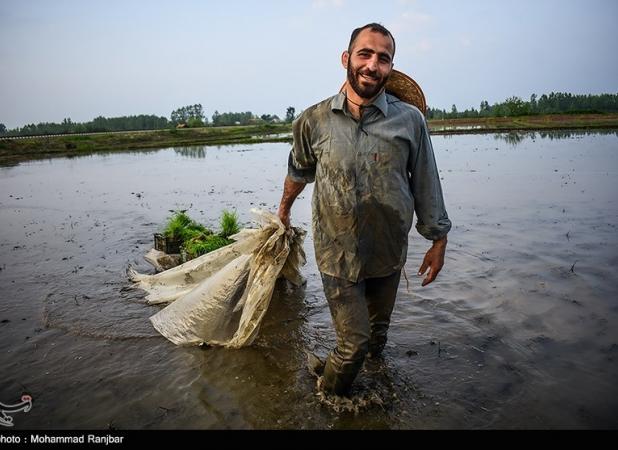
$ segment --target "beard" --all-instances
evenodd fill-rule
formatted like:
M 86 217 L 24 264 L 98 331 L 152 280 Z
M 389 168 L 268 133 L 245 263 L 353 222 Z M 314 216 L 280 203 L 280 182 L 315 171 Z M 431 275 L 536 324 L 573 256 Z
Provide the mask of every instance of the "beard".
M 378 95 L 388 81 L 388 76 L 385 77 L 378 81 L 375 85 L 363 86 L 359 81 L 360 75 L 377 76 L 377 74 L 365 71 L 363 72 L 359 69 L 354 68 L 350 62 L 347 69 L 347 79 L 352 88 L 360 98 L 371 99 Z

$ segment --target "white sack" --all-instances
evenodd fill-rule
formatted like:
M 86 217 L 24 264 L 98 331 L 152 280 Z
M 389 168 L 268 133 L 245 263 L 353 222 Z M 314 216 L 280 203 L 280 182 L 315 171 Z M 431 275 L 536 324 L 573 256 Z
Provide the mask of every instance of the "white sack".
M 203 343 L 236 348 L 251 344 L 255 338 L 262 320 L 268 308 L 277 278 L 282 275 L 297 286 L 305 281 L 298 270 L 305 262 L 305 256 L 302 248 L 305 232 L 299 228 L 286 229 L 277 216 L 271 213 L 253 209 L 254 213 L 262 224 L 260 230 L 246 229 L 231 237 L 236 242 L 156 275 L 142 275 L 129 268 L 129 277 L 148 293 L 147 299 L 149 304 L 174 302 L 150 318 L 152 323 L 161 334 L 177 345 L 198 345 Z

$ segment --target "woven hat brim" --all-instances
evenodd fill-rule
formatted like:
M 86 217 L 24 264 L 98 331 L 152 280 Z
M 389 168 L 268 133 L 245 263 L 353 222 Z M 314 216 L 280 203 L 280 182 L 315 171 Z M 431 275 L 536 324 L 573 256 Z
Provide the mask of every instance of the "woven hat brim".
M 386 85 L 386 91 L 392 95 L 409 104 L 416 106 L 423 114 L 426 112 L 427 106 L 425 96 L 422 90 L 416 81 L 402 72 L 393 69 Z

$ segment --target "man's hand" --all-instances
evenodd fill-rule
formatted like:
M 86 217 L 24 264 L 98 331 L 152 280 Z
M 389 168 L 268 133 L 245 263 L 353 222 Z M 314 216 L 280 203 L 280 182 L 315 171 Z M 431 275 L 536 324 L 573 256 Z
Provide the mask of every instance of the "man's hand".
M 429 268 L 427 275 L 422 282 L 422 286 L 426 286 L 435 280 L 437 276 L 444 264 L 444 259 L 447 241 L 446 235 L 439 240 L 435 240 L 432 246 L 427 252 L 417 275 L 422 277 Z

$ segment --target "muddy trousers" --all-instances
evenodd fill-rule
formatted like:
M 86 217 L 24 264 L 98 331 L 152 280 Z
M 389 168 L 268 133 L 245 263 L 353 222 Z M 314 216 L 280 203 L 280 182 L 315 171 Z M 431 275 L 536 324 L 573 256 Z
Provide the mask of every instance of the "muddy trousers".
M 324 370 L 324 382 L 323 387 L 326 392 L 344 395 L 348 393 L 351 386 L 362 366 L 366 355 L 376 357 L 382 352 L 387 340 L 387 333 L 399 283 L 401 271 L 386 277 L 366 279 L 357 284 L 321 273 L 324 289 L 337 335 L 337 346 L 328 356 Z

